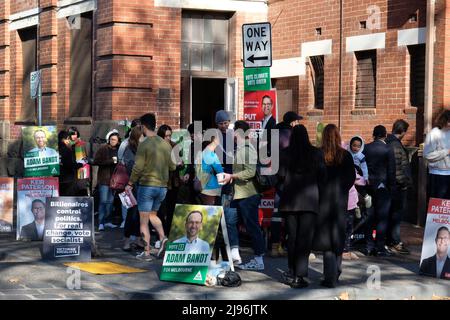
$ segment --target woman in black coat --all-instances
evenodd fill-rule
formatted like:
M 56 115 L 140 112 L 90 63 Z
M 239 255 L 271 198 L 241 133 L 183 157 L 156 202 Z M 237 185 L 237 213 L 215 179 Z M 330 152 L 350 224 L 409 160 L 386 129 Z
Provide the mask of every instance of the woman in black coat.
M 352 157 L 349 152 L 341 147 L 341 138 L 337 127 L 333 124 L 329 124 L 324 128 L 323 135 L 322 148 L 325 160 L 327 171 L 327 181 L 321 201 L 320 210 L 316 226 L 313 244 L 313 250 L 323 251 L 324 257 L 324 280 L 321 284 L 327 287 L 335 287 L 341 272 L 342 254 L 344 249 L 346 229 L 346 220 L 349 191 L 355 180 L 355 171 Z
M 77 188 L 76 179 L 77 169 L 81 168 L 83 165 L 75 161 L 75 157 L 70 143 L 70 134 L 64 130 L 59 132 L 58 137 L 58 144 L 61 161 L 60 175 L 59 178 L 60 196 L 76 196 L 78 191 Z
M 281 151 L 280 160 L 280 167 L 278 175 L 280 194 L 279 211 L 286 217 L 286 227 L 288 235 L 288 264 L 291 281 L 285 280 L 287 284 L 294 288 L 302 288 L 309 285 L 303 278 L 308 276 L 308 263 L 312 245 L 314 228 L 319 210 L 320 191 L 326 179 L 326 168 L 322 151 L 312 146 L 310 142 L 306 128 L 302 125 L 298 125 L 293 128 L 291 136 L 289 147 Z

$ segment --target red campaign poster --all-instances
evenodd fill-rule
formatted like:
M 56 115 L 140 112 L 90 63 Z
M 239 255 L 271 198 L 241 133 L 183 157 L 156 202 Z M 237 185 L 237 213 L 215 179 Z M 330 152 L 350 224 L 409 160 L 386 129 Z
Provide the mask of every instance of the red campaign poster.
M 244 118 L 243 120 L 247 121 L 252 129 L 262 129 L 262 122 L 264 119 L 263 102 L 264 97 L 267 102 L 269 100 L 265 97 L 269 97 L 272 103 L 272 116 L 278 123 L 277 114 L 277 98 L 276 91 L 274 88 L 273 90 L 244 92 Z
M 261 194 L 262 195 L 261 202 L 260 201 L 259 210 L 259 224 L 260 224 L 262 228 L 266 228 L 270 227 L 271 223 L 272 215 L 274 207 L 275 191 L 275 189 L 271 189 Z

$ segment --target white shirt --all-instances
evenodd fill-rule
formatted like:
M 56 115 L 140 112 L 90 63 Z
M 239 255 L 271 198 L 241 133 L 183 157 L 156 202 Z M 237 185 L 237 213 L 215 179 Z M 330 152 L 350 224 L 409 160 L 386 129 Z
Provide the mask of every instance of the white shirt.
M 40 239 L 42 239 L 44 234 L 44 231 L 45 223 L 41 224 L 38 224 L 36 221 L 35 223 L 36 227 L 39 240 Z
M 442 272 L 447 256 L 445 256 L 441 261 L 436 255 L 436 277 L 439 278 L 440 278 Z
M 184 243 L 186 244 L 185 251 L 194 252 L 204 253 L 208 253 L 209 255 L 210 246 L 207 242 L 201 239 L 197 238 L 190 242 L 189 239 L 185 236 L 181 238 L 174 241 L 173 243 Z

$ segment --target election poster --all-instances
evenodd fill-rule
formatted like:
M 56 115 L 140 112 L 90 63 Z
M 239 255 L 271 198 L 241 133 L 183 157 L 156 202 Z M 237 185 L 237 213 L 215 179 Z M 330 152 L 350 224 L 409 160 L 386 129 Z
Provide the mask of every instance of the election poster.
M 17 180 L 17 224 L 16 239 L 21 240 L 40 241 L 43 239 L 45 224 L 46 211 L 45 207 L 46 203 L 46 198 L 59 196 L 59 183 L 57 177 L 49 177 L 45 178 L 26 178 Z
M 13 207 L 14 185 L 14 178 L 0 177 L 0 233 L 5 232 L 12 232 L 13 230 L 12 225 L 13 227 Z
M 46 208 L 47 213 L 45 227 L 43 253 L 43 259 L 48 260 L 81 261 L 91 261 L 91 255 L 92 231 L 93 209 L 93 198 L 87 197 L 53 197 L 47 199 Z
M 24 177 L 42 177 L 55 176 L 59 175 L 59 154 L 57 150 L 58 143 L 57 138 L 57 130 L 56 126 L 30 126 L 26 127 L 22 127 L 22 133 L 24 156 L 24 170 L 25 168 Z
M 177 204 L 175 208 L 170 235 L 165 252 L 160 279 L 164 281 L 171 281 L 205 285 L 206 278 L 216 237 L 221 219 L 223 215 L 223 207 L 219 206 L 185 205 Z
M 272 116 L 276 123 L 278 118 L 277 111 L 277 98 L 276 91 L 274 88 L 273 90 L 259 91 L 254 91 L 244 92 L 244 120 L 249 123 L 251 129 L 259 130 L 263 129 L 263 122 L 265 118 Z
M 424 235 L 419 273 L 422 275 L 443 279 L 450 280 L 450 252 L 449 248 L 450 242 L 450 200 L 444 199 L 430 198 Z

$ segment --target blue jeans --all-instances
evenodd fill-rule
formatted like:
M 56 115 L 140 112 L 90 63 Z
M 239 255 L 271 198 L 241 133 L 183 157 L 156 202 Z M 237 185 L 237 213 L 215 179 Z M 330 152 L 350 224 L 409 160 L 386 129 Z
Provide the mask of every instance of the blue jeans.
M 110 216 L 112 209 L 114 197 L 112 190 L 106 185 L 99 185 L 99 196 L 100 200 L 99 209 L 99 224 L 104 224 L 106 219 Z
M 237 227 L 238 217 L 238 213 L 242 216 L 243 222 L 247 231 L 251 236 L 253 248 L 255 255 L 261 255 L 265 253 L 265 242 L 261 228 L 258 219 L 258 208 L 262 197 L 258 194 L 244 199 L 233 200 L 230 205 L 231 209 L 235 208 L 238 210 L 229 210 L 227 218 L 227 212 L 225 215 L 230 241 L 231 248 L 239 246 L 238 232 Z

